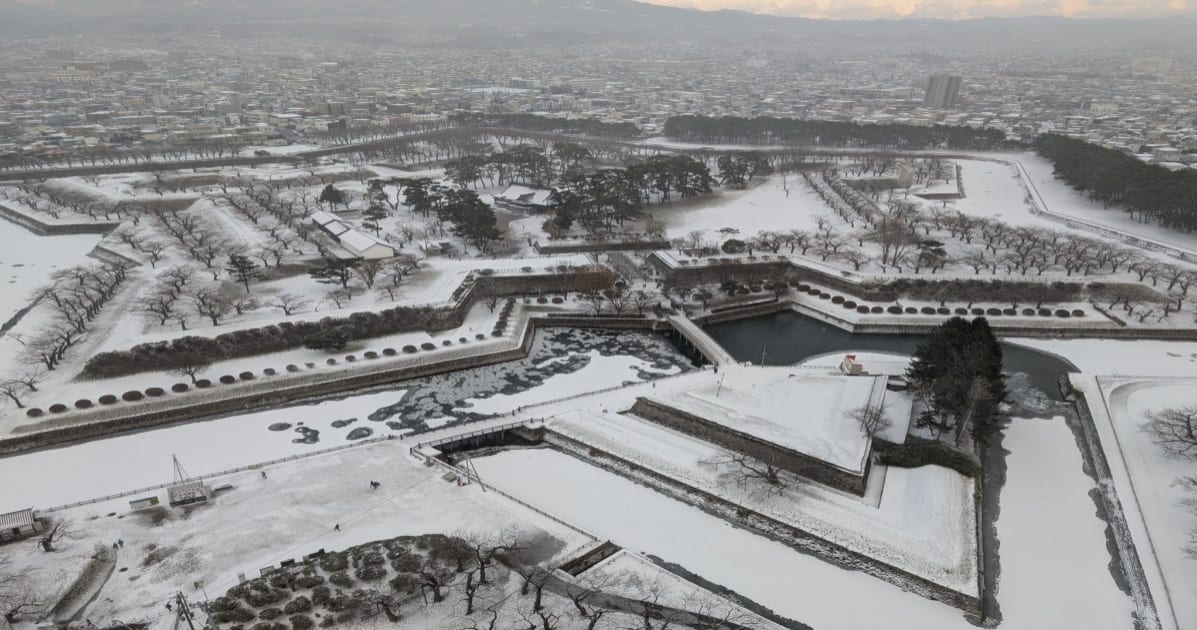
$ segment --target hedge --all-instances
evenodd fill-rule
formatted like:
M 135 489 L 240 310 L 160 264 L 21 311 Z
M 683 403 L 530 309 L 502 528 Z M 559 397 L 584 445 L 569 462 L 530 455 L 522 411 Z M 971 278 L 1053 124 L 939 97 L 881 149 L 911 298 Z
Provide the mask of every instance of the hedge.
M 975 458 L 964 452 L 938 442 L 919 442 L 887 447 L 881 452 L 881 462 L 888 465 L 906 468 L 914 468 L 926 465 L 940 465 L 970 477 L 976 477 L 980 472 L 980 464 Z

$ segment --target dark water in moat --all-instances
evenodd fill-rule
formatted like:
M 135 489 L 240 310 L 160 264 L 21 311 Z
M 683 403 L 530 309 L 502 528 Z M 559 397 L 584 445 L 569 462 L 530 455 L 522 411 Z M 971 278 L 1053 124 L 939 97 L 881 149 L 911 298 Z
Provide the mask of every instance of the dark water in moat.
M 707 326 L 705 330 L 737 360 L 760 364 L 763 352 L 765 365 L 791 365 L 811 357 L 839 351 L 879 351 L 912 354 L 923 337 L 910 335 L 854 334 L 791 311 L 784 311 L 777 314 Z M 1034 389 L 1056 401 L 1062 400 L 1058 385 L 1059 375 L 1078 370 L 1067 362 L 1054 356 L 1019 346 L 1002 343 L 1005 371 L 1019 380 L 1024 379 Z

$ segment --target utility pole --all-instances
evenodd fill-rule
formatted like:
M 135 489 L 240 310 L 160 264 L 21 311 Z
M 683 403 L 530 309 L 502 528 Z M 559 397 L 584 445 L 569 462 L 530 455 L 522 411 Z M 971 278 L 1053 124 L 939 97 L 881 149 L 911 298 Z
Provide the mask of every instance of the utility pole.
M 193 623 L 193 618 L 186 598 L 180 590 L 176 594 L 176 601 L 178 608 L 178 614 L 184 618 L 190 630 L 195 630 L 195 627 Z

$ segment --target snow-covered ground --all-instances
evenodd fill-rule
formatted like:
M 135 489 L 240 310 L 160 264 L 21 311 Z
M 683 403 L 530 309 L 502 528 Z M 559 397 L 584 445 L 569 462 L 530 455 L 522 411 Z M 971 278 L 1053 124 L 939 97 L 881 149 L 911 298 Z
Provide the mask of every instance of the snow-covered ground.
M 869 377 L 851 377 L 838 374 L 796 374 L 786 369 L 749 366 L 725 366 L 717 381 L 684 391 L 656 397 L 660 403 L 816 458 L 844 470 L 862 472 L 870 442 L 847 413 L 853 409 L 869 406 L 882 395 L 877 390 L 884 391 L 884 383 Z M 796 413 L 805 408 L 808 413 Z
M 93 234 L 46 236 L 37 235 L 16 224 L 0 218 L 0 287 L 0 324 L 28 305 L 36 289 L 47 284 L 55 270 L 68 268 L 86 262 L 87 256 L 101 240 L 101 236 Z
M 863 498 L 783 474 L 787 486 L 783 490 L 755 481 L 743 484 L 736 476 L 734 467 L 715 462 L 726 461 L 730 454 L 717 446 L 635 418 L 621 415 L 576 412 L 559 415 L 546 422 L 546 427 L 581 443 L 632 462 L 855 551 L 963 593 L 976 595 L 977 587 L 973 481 L 936 465 L 912 470 L 873 465 L 866 494 Z
M 17 564 L 46 567 L 35 576 L 51 594 L 69 584 L 74 575 L 56 568 L 79 567 L 79 557 L 89 555 L 95 544 L 109 546 L 121 539 L 125 544 L 117 553 L 117 569 L 87 611 L 87 617 L 104 627 L 116 618 L 128 623 L 171 618 L 163 605 L 178 589 L 201 602 L 205 593 L 213 598 L 236 583 L 239 572 L 254 578 L 261 569 L 323 549 L 336 550 L 371 541 L 424 533 L 493 532 L 508 528 L 519 531 L 524 540 L 543 532 L 557 541 L 559 556 L 569 554 L 592 539 L 505 499 L 441 480 L 439 468 L 426 468 L 408 456 L 403 442 L 392 441 L 269 467 L 264 477 L 254 470 L 218 480 L 232 488 L 218 494 L 212 503 L 189 510 L 166 510 L 160 522 L 148 513 L 130 513 L 127 498 L 55 513 L 74 522 L 80 537 L 66 542 L 61 553 L 43 554 L 32 542 L 5 548 Z M 376 491 L 369 486 L 372 479 L 382 484 Z M 192 586 L 199 581 L 202 593 Z M 75 468 L 77 479 L 83 464 Z
M 170 454 L 178 454 L 190 474 L 200 475 L 343 444 L 372 435 L 408 433 L 411 427 L 434 428 L 447 423 L 509 413 L 517 408 L 570 396 L 582 389 L 593 391 L 679 371 L 686 361 L 662 338 L 646 334 L 622 334 L 585 331 L 540 332 L 528 359 L 397 383 L 392 390 L 220 418 L 96 440 L 62 448 L 0 458 L 0 478 L 26 480 L 5 490 L 6 503 L 22 506 L 50 507 L 166 482 L 171 480 Z M 85 484 L 79 481 L 79 470 L 90 471 Z M 64 456 L 70 456 L 73 465 L 60 466 Z
M 958 610 L 911 594 L 859 572 L 843 570 L 741 529 L 711 515 L 561 453 L 545 450 L 509 451 L 474 461 L 483 479 L 539 506 L 550 506 L 557 515 L 628 548 L 656 556 L 732 590 L 777 613 L 820 629 L 886 627 L 894 630 L 971 629 Z M 1068 532 L 1068 541 L 1053 535 L 1039 535 L 1043 513 L 1010 514 L 997 526 L 1003 555 L 1001 605 L 1009 628 L 1126 628 L 1131 625 L 1129 605 L 1107 572 L 1103 524 L 1095 515 L 1087 494 L 1093 484 L 1081 471 L 1081 458 L 1064 424 L 1030 421 L 1016 433 L 1013 445 L 1020 452 L 1018 464 L 1037 472 L 1057 466 L 1073 471 L 1059 483 L 1045 484 L 1040 474 L 1011 475 L 1002 493 L 1003 512 L 1036 508 L 1045 497 L 1051 501 L 1052 532 Z M 529 470 L 537 471 L 536 482 L 529 481 Z
M 1012 343 L 1057 355 L 1074 364 L 1081 372 L 1104 375 L 1146 375 L 1197 376 L 1197 342 L 1136 340 L 1005 338 L 1004 342 Z
M 1180 477 L 1197 475 L 1197 468 L 1191 458 L 1167 456 L 1143 429 L 1149 413 L 1171 408 L 1197 405 L 1197 378 L 1131 378 L 1074 376 L 1073 383 L 1085 391 L 1120 498 L 1161 618 L 1165 620 L 1164 627 L 1189 628 L 1197 624 L 1197 558 L 1187 556 L 1183 549 L 1190 541 L 1191 532 L 1197 531 L 1197 514 L 1184 503 L 1195 499 L 1176 482 Z M 1174 626 L 1166 621 L 1170 618 L 1175 620 Z
M 753 182 L 748 189 L 740 191 L 720 190 L 710 196 L 647 208 L 653 217 L 665 223 L 667 238 L 685 238 L 693 231 L 701 231 L 709 242 L 719 243 L 727 238 L 748 239 L 763 230 L 784 232 L 794 229 L 813 229 L 815 216 L 831 214 L 831 209 L 796 175 L 787 175 L 784 181 L 780 175 Z M 726 228 L 738 232 L 721 233 Z
M 1197 251 L 1197 234 L 1187 234 L 1155 225 L 1134 221 L 1129 214 L 1118 208 L 1104 208 L 1099 204 L 1088 200 L 1085 196 L 1054 177 L 1054 169 L 1051 162 L 1033 153 L 1025 153 L 1014 158 L 1021 164 L 1033 186 L 1033 190 L 1038 193 L 1049 211 L 1066 216 L 1080 219 L 1129 234 L 1191 251 Z M 970 187 L 967 175 L 965 181 L 966 191 Z

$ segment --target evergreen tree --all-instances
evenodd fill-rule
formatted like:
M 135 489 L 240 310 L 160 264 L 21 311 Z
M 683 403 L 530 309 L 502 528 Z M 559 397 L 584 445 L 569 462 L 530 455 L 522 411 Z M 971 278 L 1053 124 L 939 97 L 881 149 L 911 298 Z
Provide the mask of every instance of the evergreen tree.
M 326 284 L 338 284 L 344 289 L 348 289 L 348 284 L 354 273 L 354 269 L 362 263 L 361 259 L 353 258 L 336 258 L 326 257 L 321 260 L 320 266 L 310 271 L 309 275 L 318 282 Z
M 261 277 L 261 273 L 259 269 L 259 265 L 246 256 L 239 254 L 230 254 L 229 258 L 229 262 L 225 269 L 231 275 L 237 278 L 245 287 L 246 293 L 250 292 L 249 283 L 251 279 L 257 279 Z

